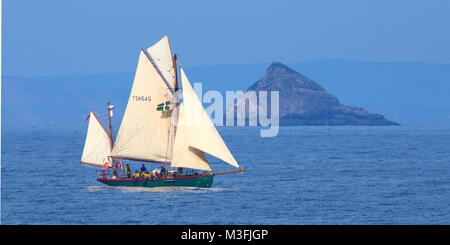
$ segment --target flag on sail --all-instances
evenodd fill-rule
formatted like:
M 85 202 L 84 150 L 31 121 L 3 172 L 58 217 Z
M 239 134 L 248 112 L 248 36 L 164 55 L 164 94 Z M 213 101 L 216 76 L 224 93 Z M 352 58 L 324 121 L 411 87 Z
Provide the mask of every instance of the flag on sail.
M 92 111 L 88 116 L 89 122 L 88 129 L 82 156 L 81 159 L 81 163 L 101 166 L 105 163 L 111 164 L 108 157 L 111 153 L 111 138 L 103 127 L 98 119 Z
M 163 103 L 157 105 L 157 111 L 167 111 L 171 110 L 171 102 L 169 101 L 167 101 Z

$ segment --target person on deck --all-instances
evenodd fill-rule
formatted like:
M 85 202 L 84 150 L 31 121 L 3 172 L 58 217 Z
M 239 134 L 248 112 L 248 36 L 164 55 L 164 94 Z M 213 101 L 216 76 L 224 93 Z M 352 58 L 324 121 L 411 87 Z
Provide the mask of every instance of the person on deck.
M 114 179 L 118 178 L 117 168 L 115 168 L 113 169 L 113 173 L 112 176 L 113 174 L 112 178 Z
M 157 178 L 154 172 L 150 172 L 149 174 L 150 176 L 150 180 L 153 180 Z
M 152 172 L 153 176 L 157 179 L 161 177 L 160 169 L 154 169 Z
M 142 173 L 147 172 L 147 170 L 144 164 L 142 164 L 140 171 Z
M 107 177 L 107 171 L 109 168 L 109 163 L 107 162 L 105 162 L 102 167 L 103 172 L 102 177 L 102 178 L 106 179 Z
M 127 164 L 126 167 L 126 174 L 128 178 L 131 178 L 131 170 L 129 166 L 129 164 Z
M 165 177 L 166 176 L 166 172 L 167 172 L 165 167 L 163 166 L 161 166 L 161 168 L 160 172 L 162 177 Z
M 148 180 L 152 180 L 152 174 L 150 172 L 146 172 L 145 178 Z
M 133 183 L 137 183 L 136 182 L 140 177 L 140 173 L 136 170 L 132 178 L 133 179 Z
M 177 170 L 177 177 L 181 177 L 183 174 L 183 168 L 181 167 L 180 166 Z
M 144 172 L 143 175 L 144 186 L 145 184 L 146 186 L 147 181 L 151 180 L 150 179 L 150 174 L 148 172 Z

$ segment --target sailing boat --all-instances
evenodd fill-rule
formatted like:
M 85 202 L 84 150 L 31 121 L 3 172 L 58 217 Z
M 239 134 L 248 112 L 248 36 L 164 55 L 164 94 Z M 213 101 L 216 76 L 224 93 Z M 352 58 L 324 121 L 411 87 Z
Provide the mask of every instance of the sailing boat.
M 114 143 L 113 139 L 111 119 L 113 106 L 108 102 L 108 112 L 109 132 L 107 132 L 94 112 L 90 112 L 86 139 L 80 163 L 104 167 L 103 171 L 97 176 L 97 180 L 107 185 L 119 186 L 158 187 L 170 186 L 211 187 L 214 175 L 246 171 L 241 168 L 224 142 L 195 93 L 184 71 L 177 63 L 177 56 L 172 54 L 169 40 L 167 35 L 148 49 L 140 51 L 137 68 L 128 103 Z M 156 163 L 165 166 L 148 173 L 137 174 L 132 178 L 130 174 L 120 176 L 116 173 L 123 171 L 123 160 L 133 162 Z M 239 169 L 229 171 L 213 172 L 206 158 L 205 152 Z M 178 82 L 179 73 L 181 77 L 181 83 Z

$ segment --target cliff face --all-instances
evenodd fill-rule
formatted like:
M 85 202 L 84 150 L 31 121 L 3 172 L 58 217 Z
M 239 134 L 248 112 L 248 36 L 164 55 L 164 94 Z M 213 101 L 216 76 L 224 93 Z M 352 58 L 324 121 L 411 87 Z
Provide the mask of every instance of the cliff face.
M 267 68 L 266 73 L 261 79 L 249 87 L 247 91 L 279 91 L 279 111 L 280 125 L 399 125 L 386 119 L 382 115 L 370 113 L 364 109 L 342 105 L 339 101 L 337 97 L 329 93 L 317 83 L 309 78 L 278 62 L 274 62 Z

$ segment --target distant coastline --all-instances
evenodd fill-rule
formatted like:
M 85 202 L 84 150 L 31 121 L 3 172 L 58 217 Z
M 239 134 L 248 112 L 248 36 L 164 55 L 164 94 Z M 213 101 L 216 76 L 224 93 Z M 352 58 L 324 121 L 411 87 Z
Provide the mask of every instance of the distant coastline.
M 450 124 L 450 105 L 447 92 L 450 91 L 450 64 L 439 63 L 399 62 L 400 63 L 339 60 L 321 60 L 298 63 L 288 63 L 289 67 L 313 78 L 330 93 L 336 96 L 342 104 L 362 107 L 371 112 L 378 113 L 393 121 L 403 125 L 445 126 Z M 103 112 L 105 98 L 114 101 L 116 108 L 116 121 L 120 117 L 127 100 L 122 91 L 129 91 L 133 80 L 133 73 L 116 73 L 108 74 L 36 76 L 27 78 L 7 75 L 2 75 L 2 128 L 53 125 L 67 127 L 79 127 L 84 125 L 85 111 Z M 262 76 L 268 65 L 266 64 L 232 65 L 211 65 L 185 68 L 193 82 L 202 82 L 204 90 L 217 90 L 223 93 L 227 90 L 245 90 Z

